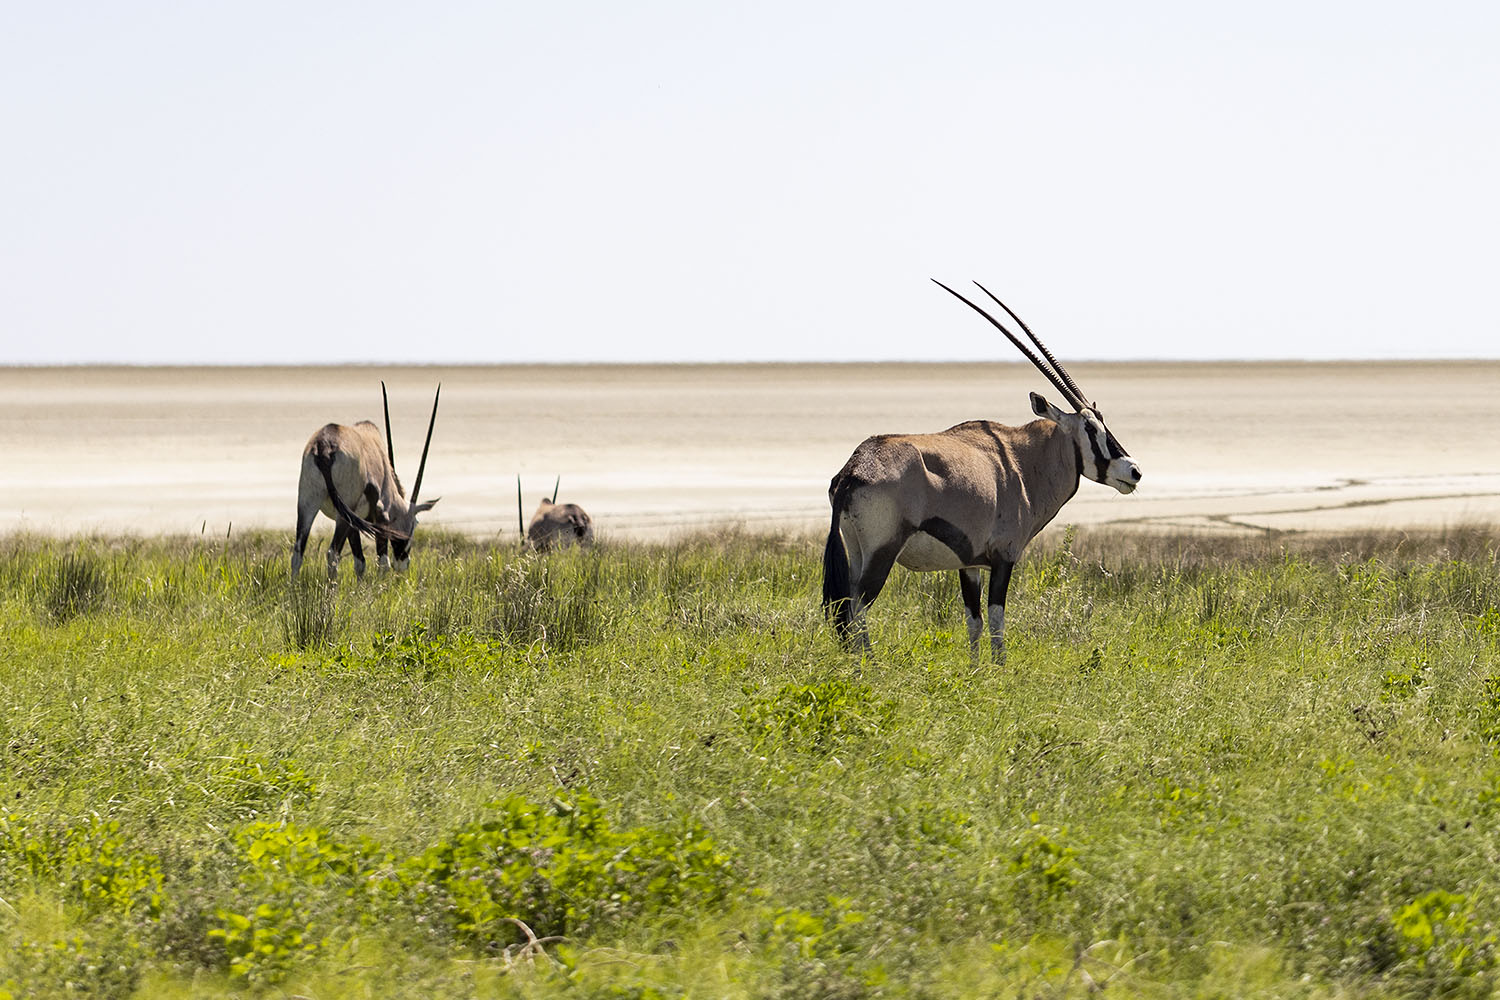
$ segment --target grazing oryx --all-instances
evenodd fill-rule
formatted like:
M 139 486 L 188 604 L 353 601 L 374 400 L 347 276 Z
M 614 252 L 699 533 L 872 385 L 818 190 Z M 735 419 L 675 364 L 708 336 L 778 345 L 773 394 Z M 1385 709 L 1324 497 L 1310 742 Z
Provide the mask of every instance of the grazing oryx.
M 366 569 L 359 534 L 368 533 L 375 537 L 379 565 L 383 570 L 393 565 L 387 558 L 387 543 L 394 552 L 394 568 L 402 572 L 409 566 L 410 542 L 419 514 L 432 508 L 438 501 L 418 502 L 441 389 L 437 389 L 426 439 L 410 500 L 395 473 L 388 404 L 382 381 L 386 434 L 384 449 L 378 427 L 366 420 L 351 426 L 329 423 L 308 440 L 302 456 L 291 572 L 294 579 L 299 571 L 312 524 L 319 509 L 337 523 L 327 557 L 329 579 L 336 579 L 338 563 L 346 538 L 352 550 L 357 577 Z
M 575 543 L 586 547 L 594 539 L 591 517 L 580 506 L 571 503 L 559 504 L 544 497 L 526 528 L 527 543 L 536 551 L 546 551 L 552 548 L 564 548 Z
M 572 503 L 560 504 L 556 502 L 560 480 L 555 483 L 552 498 L 543 497 L 530 522 L 523 522 L 521 480 L 518 474 L 517 495 L 518 526 L 521 528 L 523 543 L 539 553 L 554 548 L 564 548 L 575 543 L 587 547 L 593 540 L 592 520 L 582 507 Z
M 1126 494 L 1135 490 L 1142 473 L 1108 430 L 1099 411 L 1026 324 L 981 284 L 980 288 L 1017 322 L 1046 359 L 1045 363 L 992 315 L 960 294 L 937 282 L 1000 329 L 1055 386 L 1074 412 L 1066 412 L 1033 392 L 1030 406 L 1039 419 L 1018 428 L 984 420 L 967 421 L 938 433 L 878 435 L 863 441 L 829 485 L 833 519 L 825 548 L 823 602 L 845 644 L 870 647 L 864 614 L 880 592 L 895 562 L 915 571 L 958 570 L 971 649 L 977 656 L 984 623 L 981 613 L 981 570 L 989 569 L 988 618 L 993 658 L 1004 663 L 1005 599 L 1012 571 L 1028 542 L 1046 526 L 1076 491 L 1081 475 Z

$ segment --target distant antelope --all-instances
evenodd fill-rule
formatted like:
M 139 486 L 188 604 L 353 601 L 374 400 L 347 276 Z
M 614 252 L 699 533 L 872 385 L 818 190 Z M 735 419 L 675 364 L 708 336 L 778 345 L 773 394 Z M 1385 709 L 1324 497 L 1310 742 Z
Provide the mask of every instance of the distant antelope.
M 977 286 L 1018 323 L 1046 359 L 1045 363 L 990 313 L 942 283 L 935 282 L 989 320 L 1046 376 L 1074 411 L 1065 412 L 1036 393 L 1029 394 L 1032 411 L 1041 419 L 1017 428 L 985 420 L 968 421 L 938 433 L 875 435 L 860 444 L 830 484 L 831 525 L 825 548 L 823 603 L 844 643 L 869 648 L 865 611 L 876 600 L 895 562 L 915 571 L 958 570 L 971 650 L 977 656 L 984 625 L 980 600 L 982 570 L 989 569 L 988 620 L 993 659 L 1004 663 L 1005 600 L 1013 568 L 1029 542 L 1077 491 L 1080 475 L 1111 486 L 1124 495 L 1135 490 L 1142 473 L 1107 428 L 1098 409 L 1022 320 L 982 285 Z
M 379 566 L 383 569 L 392 567 L 387 557 L 387 544 L 394 552 L 394 569 L 404 571 L 409 566 L 410 542 L 416 526 L 417 515 L 431 509 L 438 501 L 418 502 L 441 389 L 439 384 L 410 500 L 395 473 L 393 447 L 391 443 L 388 398 L 382 381 L 383 405 L 386 429 L 384 449 L 378 427 L 368 420 L 351 426 L 329 423 L 310 437 L 302 456 L 291 572 L 296 578 L 314 518 L 319 510 L 337 523 L 327 556 L 328 576 L 334 580 L 345 540 L 350 544 L 357 576 L 362 576 L 366 566 L 359 534 L 374 536 Z
M 544 497 L 526 528 L 527 543 L 536 551 L 546 551 L 553 548 L 564 548 L 575 543 L 587 547 L 593 540 L 592 518 L 578 505 L 572 503 L 558 504 Z
M 556 500 L 560 483 L 560 476 L 551 498 L 543 497 L 529 523 L 522 521 L 521 479 L 518 475 L 517 494 L 517 511 L 524 544 L 536 551 L 543 552 L 555 548 L 565 548 L 574 544 L 586 546 L 593 542 L 592 520 L 582 507 L 572 503 L 558 504 Z

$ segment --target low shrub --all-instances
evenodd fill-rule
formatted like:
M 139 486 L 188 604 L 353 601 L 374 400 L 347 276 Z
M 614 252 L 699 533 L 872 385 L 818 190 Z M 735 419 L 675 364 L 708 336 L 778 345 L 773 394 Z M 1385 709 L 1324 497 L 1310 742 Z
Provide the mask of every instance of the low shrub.
M 493 804 L 497 818 L 469 823 L 403 865 L 399 875 L 406 906 L 447 927 L 456 940 L 485 951 L 529 940 L 517 920 L 539 938 L 585 935 L 621 926 L 638 917 L 712 905 L 729 897 L 737 880 L 729 857 L 697 823 L 688 820 L 668 829 L 639 828 L 612 830 L 598 801 L 584 792 L 556 798 L 545 806 L 515 795 Z

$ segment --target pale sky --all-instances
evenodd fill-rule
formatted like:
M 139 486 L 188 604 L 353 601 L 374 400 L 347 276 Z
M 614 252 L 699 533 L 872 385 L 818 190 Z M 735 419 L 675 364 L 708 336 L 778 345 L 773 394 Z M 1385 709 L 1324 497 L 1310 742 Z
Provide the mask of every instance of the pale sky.
M 1204 2 L 643 3 L 132 2 L 7 3 L 0 15 L 0 363 L 213 363 L 1009 359 L 1017 355 L 985 323 L 927 281 L 982 281 L 1017 310 L 1063 359 L 1500 357 L 1500 3 L 1473 2 Z

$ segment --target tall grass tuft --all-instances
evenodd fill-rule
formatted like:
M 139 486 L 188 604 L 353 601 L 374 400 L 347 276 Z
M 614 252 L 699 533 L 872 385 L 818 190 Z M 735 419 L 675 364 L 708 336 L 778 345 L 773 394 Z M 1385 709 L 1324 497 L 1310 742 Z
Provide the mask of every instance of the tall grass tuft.
M 488 613 L 485 617 L 484 630 L 492 636 L 513 644 L 526 645 L 540 644 L 555 652 L 567 651 L 594 641 L 600 635 L 602 618 L 598 599 L 602 576 L 601 562 L 587 554 L 575 554 L 562 558 L 551 556 L 528 556 L 506 563 L 501 570 L 491 592 Z
M 66 554 L 53 565 L 42 586 L 43 610 L 52 622 L 60 624 L 100 608 L 109 595 L 111 583 L 108 566 L 100 556 L 82 552 Z
M 329 648 L 337 644 L 347 625 L 348 613 L 339 606 L 336 585 L 319 583 L 304 584 L 299 581 L 288 589 L 280 611 L 283 633 L 287 646 L 300 650 Z

